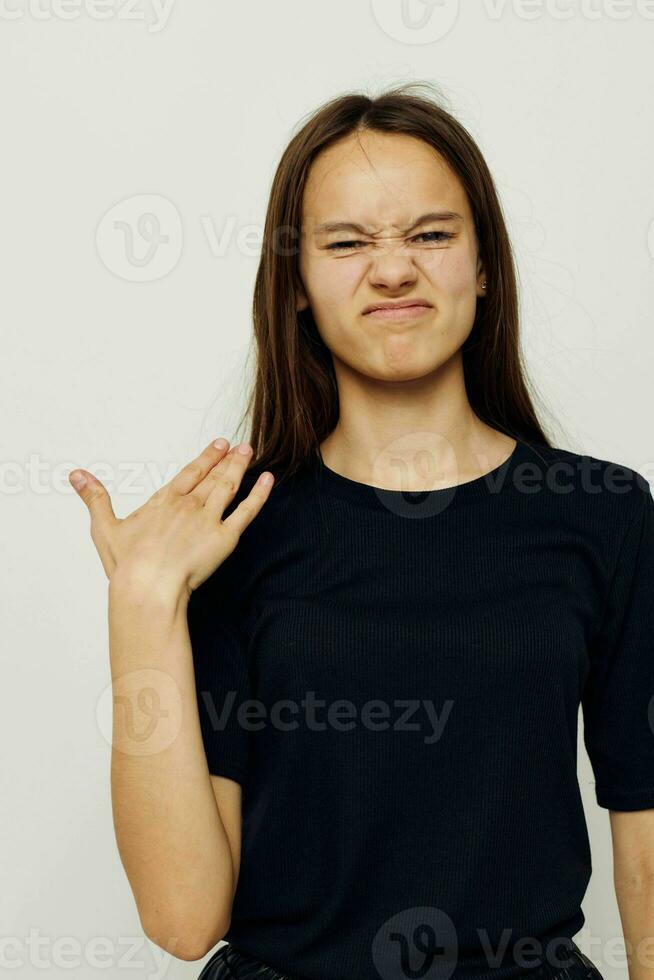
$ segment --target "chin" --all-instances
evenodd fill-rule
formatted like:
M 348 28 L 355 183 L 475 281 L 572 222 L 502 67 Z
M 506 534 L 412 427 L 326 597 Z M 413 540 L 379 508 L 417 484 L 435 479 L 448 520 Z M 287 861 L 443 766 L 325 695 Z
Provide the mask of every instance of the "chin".
M 383 370 L 371 371 L 365 372 L 371 377 L 378 381 L 397 382 L 409 382 L 418 381 L 423 378 L 427 377 L 440 367 L 440 363 L 436 364 L 423 362 L 419 364 L 411 361 L 410 359 L 399 360 L 395 363 L 387 363 Z

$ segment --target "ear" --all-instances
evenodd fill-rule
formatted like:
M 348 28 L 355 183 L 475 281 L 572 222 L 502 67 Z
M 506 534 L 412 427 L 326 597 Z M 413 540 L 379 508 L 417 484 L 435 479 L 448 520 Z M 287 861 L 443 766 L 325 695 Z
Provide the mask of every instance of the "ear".
M 479 259 L 477 266 L 477 282 L 476 291 L 477 297 L 484 298 L 488 292 L 488 279 L 482 262 Z M 486 288 L 482 288 L 482 283 L 486 283 Z

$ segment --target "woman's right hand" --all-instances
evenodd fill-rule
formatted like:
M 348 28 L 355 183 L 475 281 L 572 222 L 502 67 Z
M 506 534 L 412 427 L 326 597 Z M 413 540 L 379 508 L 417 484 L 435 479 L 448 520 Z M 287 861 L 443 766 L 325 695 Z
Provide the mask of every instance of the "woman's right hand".
M 170 482 L 161 487 L 140 507 L 122 520 L 115 516 L 109 494 L 103 484 L 88 471 L 77 469 L 70 472 L 69 480 L 90 511 L 92 539 L 111 584 L 118 572 L 123 580 L 148 587 L 154 584 L 190 596 L 234 550 L 243 531 L 260 511 L 269 495 L 274 479 L 268 471 L 260 475 L 248 494 L 224 521 L 221 516 L 237 492 L 253 451 L 247 442 L 231 449 L 226 439 L 221 447 L 212 443 L 198 456 L 181 469 Z M 86 482 L 76 487 L 74 477 L 85 476 Z

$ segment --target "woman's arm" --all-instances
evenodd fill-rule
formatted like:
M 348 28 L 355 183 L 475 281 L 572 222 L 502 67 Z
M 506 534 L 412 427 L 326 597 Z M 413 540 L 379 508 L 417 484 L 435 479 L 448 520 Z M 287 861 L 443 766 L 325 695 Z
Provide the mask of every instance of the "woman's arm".
M 232 846 L 240 848 L 240 837 L 233 829 L 240 821 L 240 793 L 221 793 L 222 815 L 207 767 L 200 729 L 187 616 L 187 597 L 141 582 L 124 581 L 118 572 L 109 585 L 109 639 L 113 694 L 113 742 L 111 768 L 111 787 L 114 824 L 119 853 L 134 895 L 143 929 L 152 941 L 180 959 L 197 960 L 220 941 L 229 926 L 239 855 L 232 852 Z
M 208 769 L 199 714 L 188 619 L 190 597 L 228 557 L 269 496 L 274 477 L 265 470 L 226 519 L 223 514 L 234 501 L 253 450 L 246 443 L 227 451 L 227 440 L 215 441 L 139 508 L 123 520 L 116 517 L 106 487 L 87 471 L 72 471 L 68 477 L 90 512 L 92 537 L 109 581 L 109 639 L 113 702 L 111 785 L 114 822 L 119 852 L 130 883 L 145 932 L 156 944 L 182 959 L 199 959 L 221 939 L 229 926 L 240 858 L 240 786 L 225 778 L 212 782 Z
M 614 864 L 614 882 L 626 947 L 629 967 L 629 980 L 654 980 L 654 809 L 633 811 L 609 811 L 613 844 Z

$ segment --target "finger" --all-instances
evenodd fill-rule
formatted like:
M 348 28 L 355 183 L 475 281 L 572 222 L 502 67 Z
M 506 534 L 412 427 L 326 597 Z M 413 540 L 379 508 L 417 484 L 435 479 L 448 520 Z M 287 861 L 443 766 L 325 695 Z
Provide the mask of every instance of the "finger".
M 229 449 L 229 441 L 223 438 L 214 441 L 205 448 L 201 454 L 184 466 L 169 484 L 172 491 L 181 494 L 186 494 L 192 491 L 207 474 L 227 453 Z
M 231 463 L 235 456 L 237 462 L 245 461 L 246 468 L 251 458 L 251 449 L 248 444 L 237 444 L 230 449 L 207 474 L 203 480 L 190 492 L 205 505 L 218 484 L 219 478 L 225 474 L 229 474 L 229 479 L 239 485 L 243 474 L 237 469 L 229 469 Z M 249 450 L 245 455 L 240 452 L 240 445 L 246 445 Z
M 204 505 L 208 509 L 210 517 L 217 521 L 221 519 L 224 510 L 228 504 L 234 497 L 239 487 L 252 455 L 252 447 L 247 443 L 242 443 L 232 449 L 208 475 L 205 481 L 206 486 L 196 488 L 194 493 L 200 496 L 209 491 L 204 498 Z
M 222 523 L 233 529 L 239 538 L 245 529 L 259 513 L 269 496 L 274 483 L 273 474 L 268 471 L 264 471 L 260 475 L 248 494 Z
M 110 497 L 104 485 L 88 471 L 77 469 L 69 473 L 69 481 L 88 508 L 91 515 L 92 520 L 100 526 L 109 524 L 117 520 L 112 506 Z

